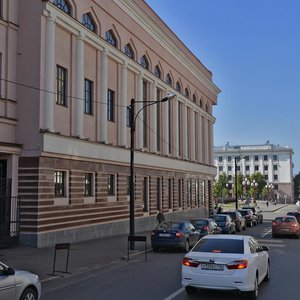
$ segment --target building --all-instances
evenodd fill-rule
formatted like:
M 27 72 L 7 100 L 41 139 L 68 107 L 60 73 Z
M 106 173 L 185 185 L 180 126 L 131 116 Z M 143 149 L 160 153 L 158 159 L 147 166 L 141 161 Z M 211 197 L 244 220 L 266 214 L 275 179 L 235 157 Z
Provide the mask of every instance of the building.
M 293 164 L 292 160 L 293 150 L 288 146 L 284 147 L 279 145 L 275 145 L 267 141 L 266 144 L 254 145 L 240 145 L 232 146 L 228 143 L 224 146 L 220 146 L 214 147 L 214 163 L 217 168 L 217 174 L 216 179 L 218 179 L 220 174 L 226 173 L 231 181 L 234 177 L 235 171 L 235 157 L 237 162 L 237 174 L 242 174 L 245 176 L 250 176 L 257 172 L 261 173 L 266 181 L 273 189 L 274 198 L 275 197 L 282 202 L 293 203 L 294 199 L 293 174 Z
M 135 208 L 136 232 L 154 228 L 156 212 L 160 207 L 169 219 L 206 214 L 211 198 L 211 183 L 217 172 L 213 164 L 213 106 L 217 104 L 217 96 L 220 91 L 212 81 L 212 74 L 190 51 L 143 0 L 0 0 L 0 73 L 1 77 L 0 94 L 0 147 L 2 179 L 11 186 L 10 197 L 20 197 L 20 243 L 39 247 L 49 246 L 61 242 L 72 242 L 128 232 L 129 222 L 130 100 L 134 97 L 137 106 L 135 144 Z M 144 101 L 161 101 L 169 92 L 177 96 L 170 101 L 145 107 Z

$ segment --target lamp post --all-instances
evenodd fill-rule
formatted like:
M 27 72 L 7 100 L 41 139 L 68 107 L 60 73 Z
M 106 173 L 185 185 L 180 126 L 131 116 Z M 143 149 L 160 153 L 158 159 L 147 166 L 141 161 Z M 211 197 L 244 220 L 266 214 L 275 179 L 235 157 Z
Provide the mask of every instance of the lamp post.
M 238 199 L 237 184 L 237 157 L 234 157 L 235 171 L 235 197 L 236 207 L 236 211 L 238 208 Z
M 247 202 L 247 186 L 250 186 L 250 181 L 248 180 L 249 179 L 245 177 L 243 181 L 242 180 L 242 184 L 245 189 L 245 196 Z
M 153 101 L 137 101 L 133 98 L 131 99 L 130 108 L 130 222 L 129 235 L 134 238 L 135 234 L 135 193 L 134 172 L 134 158 L 135 142 L 135 138 L 136 120 L 140 112 L 146 107 L 157 104 L 161 102 L 166 102 L 175 97 L 175 94 L 169 94 L 161 100 Z M 145 104 L 135 115 L 135 103 L 141 103 Z M 135 250 L 135 245 L 134 240 L 130 240 L 130 250 Z
M 256 190 L 258 186 L 258 184 L 255 180 L 254 178 L 252 182 L 251 181 L 251 186 L 253 189 L 253 198 L 255 199 L 253 199 L 256 204 L 256 198 L 255 200 L 256 196 Z

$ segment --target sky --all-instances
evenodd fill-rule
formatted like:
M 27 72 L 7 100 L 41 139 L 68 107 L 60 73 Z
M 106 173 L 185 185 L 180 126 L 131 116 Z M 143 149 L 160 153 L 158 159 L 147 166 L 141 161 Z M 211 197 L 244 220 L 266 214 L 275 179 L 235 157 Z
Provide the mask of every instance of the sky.
M 243 145 L 264 144 L 268 141 L 273 144 L 283 146 L 290 146 L 294 152 L 293 159 L 295 176 L 300 172 L 300 6 L 300 0 L 150 0 L 145 0 L 148 4 L 193 53 L 213 74 L 213 81 L 221 91 L 218 97 L 218 103 L 213 109 L 213 114 L 216 119 L 214 127 L 214 146 L 222 146 L 228 142 L 232 145 Z

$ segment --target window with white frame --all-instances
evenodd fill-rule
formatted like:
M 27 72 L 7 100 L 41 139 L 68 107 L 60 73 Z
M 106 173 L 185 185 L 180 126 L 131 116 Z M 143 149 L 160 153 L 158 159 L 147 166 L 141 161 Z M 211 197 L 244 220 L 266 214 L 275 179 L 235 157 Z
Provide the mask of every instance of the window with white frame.
M 110 196 L 115 196 L 116 194 L 115 189 L 116 191 L 116 178 L 115 174 L 108 174 L 107 177 L 107 195 Z
M 54 195 L 57 199 L 58 198 L 66 197 L 66 181 L 67 173 L 66 171 L 56 170 L 54 172 Z
M 91 115 L 93 114 L 94 94 L 94 90 L 93 92 L 94 86 L 94 85 L 93 81 L 86 79 L 85 80 L 85 94 L 84 111 L 85 113 Z
M 94 183 L 93 176 L 95 174 L 91 173 L 85 173 L 84 190 L 84 196 L 89 197 L 93 196 L 93 181 Z
M 144 177 L 143 182 L 143 212 L 148 212 L 149 210 L 149 177 Z
M 56 81 L 57 90 L 56 93 L 56 104 L 62 105 L 63 106 L 67 106 L 67 69 L 64 68 L 58 65 L 57 64 Z
M 94 32 L 96 32 L 96 25 L 90 13 L 87 13 L 83 15 L 82 20 L 82 24 L 91 31 Z
M 71 7 L 67 0 L 54 0 L 53 3 L 55 5 L 60 9 L 67 14 L 71 15 Z
M 108 88 L 107 101 L 107 117 L 108 121 L 114 122 L 115 120 L 115 92 L 113 90 L 109 89 Z

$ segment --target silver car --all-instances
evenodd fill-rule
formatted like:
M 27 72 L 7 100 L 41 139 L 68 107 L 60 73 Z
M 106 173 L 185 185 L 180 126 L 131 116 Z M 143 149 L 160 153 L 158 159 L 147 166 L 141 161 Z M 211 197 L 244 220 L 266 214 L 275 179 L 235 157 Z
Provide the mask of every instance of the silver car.
M 40 299 L 41 293 L 41 284 L 38 276 L 29 272 L 20 270 L 15 270 L 11 268 L 0 262 L 0 299 L 11 300 L 36 300 Z

